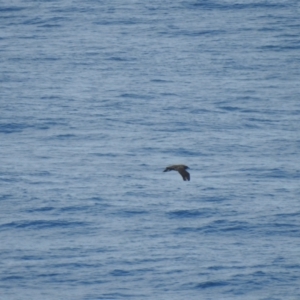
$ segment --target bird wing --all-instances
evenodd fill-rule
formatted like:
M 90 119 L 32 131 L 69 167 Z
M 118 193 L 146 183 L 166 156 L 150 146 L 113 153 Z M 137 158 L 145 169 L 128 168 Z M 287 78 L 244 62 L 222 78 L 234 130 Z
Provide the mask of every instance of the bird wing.
M 185 182 L 187 180 L 190 181 L 190 175 L 186 170 L 182 169 L 178 170 L 178 171 L 182 177 Z

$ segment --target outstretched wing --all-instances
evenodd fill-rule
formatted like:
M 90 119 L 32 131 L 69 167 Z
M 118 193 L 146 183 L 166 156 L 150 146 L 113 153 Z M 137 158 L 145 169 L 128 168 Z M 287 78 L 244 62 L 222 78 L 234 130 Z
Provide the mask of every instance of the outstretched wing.
M 184 181 L 190 181 L 190 175 L 186 170 L 182 169 L 178 170 L 178 171 L 182 177 Z

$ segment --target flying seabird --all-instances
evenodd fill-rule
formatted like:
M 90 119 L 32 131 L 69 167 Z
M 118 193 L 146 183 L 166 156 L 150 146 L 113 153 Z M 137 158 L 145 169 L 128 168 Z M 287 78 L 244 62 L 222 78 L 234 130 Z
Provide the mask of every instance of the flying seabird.
M 182 177 L 184 181 L 190 181 L 190 174 L 185 170 L 188 169 L 189 169 L 189 167 L 184 165 L 174 165 L 166 167 L 166 169 L 162 172 L 166 172 L 174 170 L 174 171 L 178 171 L 179 173 Z

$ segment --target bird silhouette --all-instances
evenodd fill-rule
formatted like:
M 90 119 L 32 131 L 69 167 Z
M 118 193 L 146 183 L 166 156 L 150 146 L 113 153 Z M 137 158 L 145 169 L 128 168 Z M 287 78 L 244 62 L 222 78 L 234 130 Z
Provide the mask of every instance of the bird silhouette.
M 174 170 L 174 171 L 178 171 L 179 173 L 182 177 L 184 181 L 190 181 L 190 174 L 185 170 L 188 169 L 189 169 L 189 167 L 184 165 L 173 165 L 166 167 L 166 169 L 162 172 L 166 172 Z

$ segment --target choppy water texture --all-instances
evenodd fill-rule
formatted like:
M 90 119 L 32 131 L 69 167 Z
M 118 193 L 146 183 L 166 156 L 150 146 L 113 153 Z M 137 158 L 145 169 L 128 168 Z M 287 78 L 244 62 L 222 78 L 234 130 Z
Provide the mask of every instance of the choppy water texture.
M 140 1 L 28 1 L 3 1 L 0 7 L 0 104 L 1 108 L 0 131 L 0 289 L 1 299 L 173 299 L 230 299 L 293 300 L 300 299 L 300 164 L 299 160 L 300 138 L 299 130 L 300 110 L 300 6 L 299 1 L 236 1 L 232 0 Z M 176 172 L 162 173 L 165 166 L 182 162 L 190 167 L 191 181 L 185 183 Z

